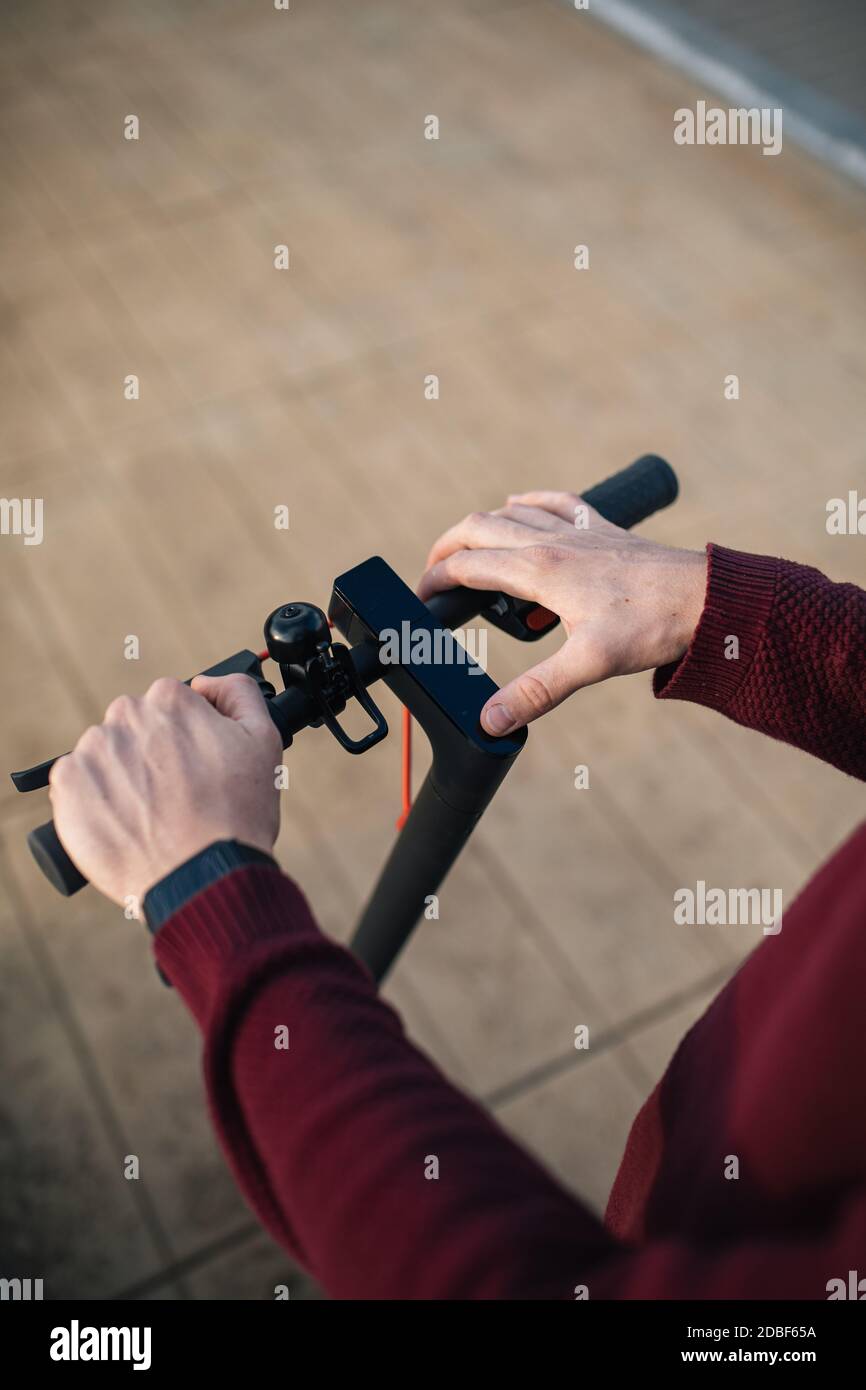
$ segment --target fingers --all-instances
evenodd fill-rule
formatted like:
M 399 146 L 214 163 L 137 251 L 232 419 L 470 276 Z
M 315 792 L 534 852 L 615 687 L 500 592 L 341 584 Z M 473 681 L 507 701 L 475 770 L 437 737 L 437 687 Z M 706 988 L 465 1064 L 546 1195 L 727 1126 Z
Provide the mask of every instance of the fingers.
M 225 676 L 196 676 L 190 685 L 193 694 L 201 696 L 220 714 L 237 722 L 254 733 L 266 731 L 276 735 L 275 727 L 268 712 L 265 701 L 257 684 L 251 677 L 238 673 Z
M 517 553 L 539 543 L 539 534 L 564 533 L 563 523 L 574 529 L 585 530 L 587 518 L 593 529 L 616 530 L 576 494 L 550 491 L 510 495 L 505 506 L 492 512 L 474 512 L 442 534 L 430 550 L 425 573 L 418 590 L 422 600 L 449 586 L 443 576 L 454 574 L 454 569 L 444 569 L 444 562 L 454 555 L 474 551 Z M 492 580 L 486 582 L 481 575 L 486 563 L 480 569 L 469 565 L 467 573 L 473 577 L 450 579 L 450 584 L 462 583 L 474 588 L 494 587 Z M 506 586 L 505 591 L 518 596 L 518 589 Z M 519 596 L 534 597 L 521 592 Z
M 118 762 L 125 736 L 120 723 L 105 723 L 90 726 L 81 734 L 72 751 L 56 761 L 49 772 L 49 795 L 53 805 L 57 795 L 83 783 L 89 784 L 91 792 L 95 791 L 100 795 L 104 795 L 108 767 Z
M 603 649 L 594 647 L 588 640 L 570 638 L 557 652 L 505 686 L 492 697 L 480 714 L 482 726 L 490 735 L 501 736 L 534 721 L 557 706 L 578 688 L 599 682 L 610 674 L 608 657 Z
M 253 679 L 239 672 L 224 677 L 196 676 L 190 685 L 170 677 L 162 677 L 152 683 L 144 697 L 138 698 L 123 695 L 110 702 L 102 724 L 88 729 L 76 745 L 75 752 L 87 751 L 89 742 L 95 742 L 100 734 L 119 735 L 123 729 L 137 728 L 147 706 L 155 707 L 172 718 L 181 712 L 201 709 L 199 697 L 203 697 L 216 712 L 237 722 L 252 731 L 276 731 L 259 688 Z
M 107 707 L 103 725 L 119 727 L 136 724 L 145 703 L 154 706 L 170 715 L 180 710 L 201 708 L 195 696 L 201 696 L 220 714 L 253 729 L 261 727 L 274 728 L 257 683 L 251 678 L 238 672 L 224 677 L 197 675 L 190 685 L 170 677 L 159 678 L 153 682 L 142 699 L 124 695 L 117 698 Z
M 113 700 L 106 710 L 103 723 L 117 725 L 130 725 L 137 716 L 141 703 L 139 699 L 125 695 L 121 695 Z
M 508 507 L 519 507 L 541 511 L 565 521 L 573 527 L 578 519 L 587 514 L 591 526 L 605 528 L 610 526 L 593 507 L 588 504 L 576 493 L 543 490 L 513 495 L 508 496 Z
M 49 798 L 54 806 L 56 797 L 63 789 L 68 788 L 75 779 L 77 767 L 70 752 L 57 759 L 53 764 L 49 772 Z
M 496 509 L 492 515 L 504 517 L 519 522 L 535 530 L 562 532 L 563 528 L 561 518 L 551 512 L 540 507 L 509 502 L 506 506 Z
M 529 562 L 529 550 L 463 549 L 449 555 L 427 570 L 418 587 L 419 597 L 425 601 L 435 593 L 458 586 L 481 590 L 502 590 L 515 597 L 531 599 L 537 598 L 536 585 L 538 576 Z
M 482 710 L 481 719 L 482 727 L 490 734 L 501 736 L 527 724 L 545 714 L 562 702 L 572 690 L 568 664 L 563 654 L 566 648 L 562 648 L 557 653 L 535 666 L 499 691 Z
M 436 541 L 429 554 L 427 564 L 428 569 L 455 551 L 466 549 L 476 549 L 515 548 L 533 543 L 536 537 L 532 528 L 523 523 L 498 514 L 483 512 L 473 512 L 449 529 Z

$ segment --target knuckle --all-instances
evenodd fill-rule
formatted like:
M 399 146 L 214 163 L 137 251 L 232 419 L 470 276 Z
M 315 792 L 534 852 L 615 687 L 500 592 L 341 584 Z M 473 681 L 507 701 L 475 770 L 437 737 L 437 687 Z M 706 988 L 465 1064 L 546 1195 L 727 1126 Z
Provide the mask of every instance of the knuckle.
M 486 511 L 478 510 L 470 513 L 466 518 L 465 525 L 476 527 L 485 523 L 488 519 L 490 514 Z
M 551 573 L 558 569 L 568 558 L 568 549 L 564 546 L 547 542 L 530 546 L 527 550 L 527 557 L 532 567 L 545 573 Z
M 162 706 L 175 705 L 182 697 L 183 693 L 186 688 L 181 681 L 171 677 L 160 677 L 155 680 L 148 689 L 146 698 L 155 703 Z
M 80 736 L 73 750 L 74 754 L 91 753 L 102 744 L 103 725 L 90 725 Z
M 528 569 L 535 571 L 543 567 L 548 546 L 534 543 L 521 549 L 519 557 Z
M 57 760 L 52 766 L 49 772 L 49 788 L 55 789 L 61 786 L 68 781 L 70 773 L 72 769 L 72 755 L 65 755 Z
M 554 703 L 553 695 L 546 683 L 539 675 L 529 673 L 523 676 L 518 683 L 518 689 L 521 698 L 532 712 L 537 715 L 547 712 Z
M 570 544 L 563 539 L 548 545 L 548 560 L 551 568 L 556 568 L 570 563 L 573 559 L 573 550 Z
M 263 700 L 263 695 L 256 679 L 247 673 L 234 672 L 224 678 L 227 683 L 227 688 L 246 700 L 252 702 L 253 692 Z
M 130 719 L 136 707 L 136 702 L 130 695 L 122 695 L 117 697 L 108 705 L 105 715 L 106 720 L 113 720 L 126 721 Z

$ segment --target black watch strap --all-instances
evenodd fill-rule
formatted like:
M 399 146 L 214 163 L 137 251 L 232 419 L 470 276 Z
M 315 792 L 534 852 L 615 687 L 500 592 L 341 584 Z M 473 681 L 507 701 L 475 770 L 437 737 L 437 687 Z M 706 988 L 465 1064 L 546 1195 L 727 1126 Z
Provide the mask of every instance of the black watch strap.
M 235 840 L 225 840 L 214 842 L 180 865 L 149 889 L 142 904 L 143 915 L 149 930 L 155 935 L 164 923 L 197 894 L 236 869 L 254 864 L 276 865 L 272 856 L 258 849 Z

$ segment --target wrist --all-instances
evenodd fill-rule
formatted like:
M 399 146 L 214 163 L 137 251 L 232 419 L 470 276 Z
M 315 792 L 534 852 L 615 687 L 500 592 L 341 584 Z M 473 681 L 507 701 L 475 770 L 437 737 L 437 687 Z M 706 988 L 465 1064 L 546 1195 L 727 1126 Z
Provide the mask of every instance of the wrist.
M 195 852 L 165 875 L 146 892 L 142 906 L 144 919 L 150 931 L 155 935 L 165 922 L 193 898 L 223 877 L 251 864 L 263 864 L 277 867 L 273 856 L 260 848 L 234 839 L 224 839 L 215 841 Z
M 654 689 L 657 697 L 685 699 L 725 711 L 739 694 L 748 676 L 769 622 L 775 600 L 779 561 L 771 557 L 750 555 L 711 543 L 708 547 L 708 572 L 706 596 L 698 625 L 684 659 L 664 665 L 655 671 Z
M 708 575 L 708 559 L 706 551 L 678 551 L 679 561 L 676 582 L 671 586 L 674 606 L 671 615 L 671 638 L 670 653 L 665 659 L 666 663 L 678 661 L 685 655 L 694 637 L 706 602 Z

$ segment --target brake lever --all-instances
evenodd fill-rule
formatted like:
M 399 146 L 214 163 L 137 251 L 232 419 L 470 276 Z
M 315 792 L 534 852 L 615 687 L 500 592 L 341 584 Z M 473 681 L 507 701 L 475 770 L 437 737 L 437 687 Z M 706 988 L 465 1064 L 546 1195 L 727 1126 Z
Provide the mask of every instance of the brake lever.
M 264 676 L 260 657 L 250 650 L 244 649 L 197 674 L 219 676 L 238 673 L 247 675 L 255 680 L 266 699 L 272 698 L 275 694 L 275 688 Z M 47 787 L 49 783 L 49 775 L 54 763 L 67 754 L 61 754 L 53 757 L 31 767 L 10 774 L 12 782 L 18 791 L 24 793 Z M 194 677 L 183 682 L 189 685 Z

